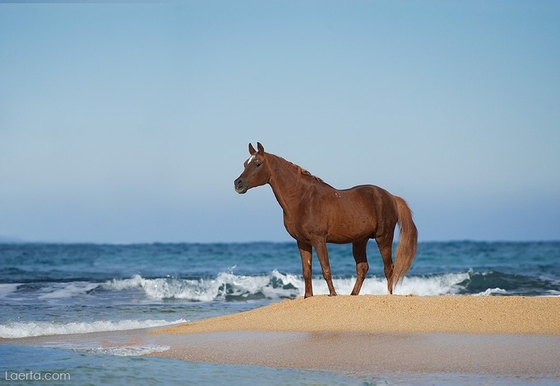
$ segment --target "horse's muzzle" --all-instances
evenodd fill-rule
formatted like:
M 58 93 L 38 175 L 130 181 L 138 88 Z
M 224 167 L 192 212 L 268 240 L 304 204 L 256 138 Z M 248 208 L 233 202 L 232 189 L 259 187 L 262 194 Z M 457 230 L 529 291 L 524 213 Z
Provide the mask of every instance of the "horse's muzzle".
M 242 194 L 246 193 L 248 189 L 248 185 L 240 178 L 239 178 L 234 181 L 234 187 L 236 192 L 240 194 Z

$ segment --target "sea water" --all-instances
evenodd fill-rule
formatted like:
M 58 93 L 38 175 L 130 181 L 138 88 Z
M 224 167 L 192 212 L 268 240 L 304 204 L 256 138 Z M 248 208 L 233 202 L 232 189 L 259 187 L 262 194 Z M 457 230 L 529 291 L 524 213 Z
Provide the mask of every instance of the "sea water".
M 301 264 L 295 242 L 283 243 L 100 245 L 96 244 L 0 244 L 0 338 L 23 338 L 62 334 L 82 334 L 107 331 L 121 331 L 170 325 L 248 310 L 282 300 L 302 296 L 304 292 Z M 331 384 L 456 383 L 461 375 L 381 374 L 334 374 L 329 372 L 244 366 L 205 364 L 141 356 L 167 348 L 158 346 L 117 348 L 85 347 L 33 347 L 15 344 L 0 344 L 0 384 L 21 384 L 25 382 L 56 384 L 119 384 L 130 381 L 136 384 Z M 529 296 L 560 296 L 560 242 L 435 242 L 420 243 L 415 263 L 395 293 L 420 295 Z M 330 245 L 329 250 L 335 288 L 339 294 L 350 294 L 355 280 L 355 266 L 349 245 Z M 382 262 L 373 241 L 368 248 L 370 271 L 361 291 L 362 294 L 387 294 Z M 328 294 L 317 260 L 314 256 L 314 294 Z M 511 383 L 512 379 L 494 378 L 493 383 Z M 43 378 L 48 374 L 58 376 L 57 380 Z M 72 380 L 61 379 L 61 374 L 69 374 Z M 539 382 L 546 384 L 549 380 L 542 378 Z

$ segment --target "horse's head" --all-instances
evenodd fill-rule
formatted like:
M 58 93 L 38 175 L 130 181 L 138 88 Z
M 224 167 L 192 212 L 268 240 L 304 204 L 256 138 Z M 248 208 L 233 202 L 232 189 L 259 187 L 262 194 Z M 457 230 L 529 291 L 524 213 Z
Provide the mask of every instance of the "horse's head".
M 250 143 L 249 148 L 250 157 L 244 164 L 244 171 L 234 182 L 235 191 L 241 194 L 245 193 L 251 188 L 266 184 L 270 178 L 270 171 L 266 162 L 264 147 L 259 143 L 257 143 L 258 152 Z

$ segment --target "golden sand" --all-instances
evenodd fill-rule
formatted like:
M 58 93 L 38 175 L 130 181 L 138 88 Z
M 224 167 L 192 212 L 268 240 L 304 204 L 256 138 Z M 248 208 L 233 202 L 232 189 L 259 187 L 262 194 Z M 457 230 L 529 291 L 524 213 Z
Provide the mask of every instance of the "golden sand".
M 283 301 L 250 311 L 159 329 L 151 333 L 178 334 L 188 334 L 210 332 L 243 331 L 292 332 L 357 332 L 380 333 L 452 333 L 560 335 L 560 297 L 487 297 L 465 296 L 437 296 L 429 297 L 389 295 L 385 296 L 362 295 L 358 296 L 339 296 L 334 297 L 316 296 L 306 299 L 301 298 Z

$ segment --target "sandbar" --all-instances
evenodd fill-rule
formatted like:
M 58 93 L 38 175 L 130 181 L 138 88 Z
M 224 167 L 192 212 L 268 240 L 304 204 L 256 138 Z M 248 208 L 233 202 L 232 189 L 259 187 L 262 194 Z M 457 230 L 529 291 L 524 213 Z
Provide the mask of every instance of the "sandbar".
M 299 332 L 360 332 L 383 333 L 451 333 L 560 335 L 560 297 L 474 296 L 399 296 L 395 295 L 379 296 L 370 295 L 352 296 L 340 296 L 316 296 L 305 299 L 301 298 L 286 300 L 253 310 L 155 330 L 154 333 L 177 334 L 187 334 L 209 332 L 242 331 Z
M 171 349 L 153 355 L 193 361 L 328 370 L 361 374 L 406 372 L 433 373 L 490 374 L 523 377 L 549 376 L 560 381 L 560 297 L 554 297 L 397 296 L 319 296 L 286 300 L 250 311 L 152 330 L 149 334 L 161 344 L 167 344 Z

